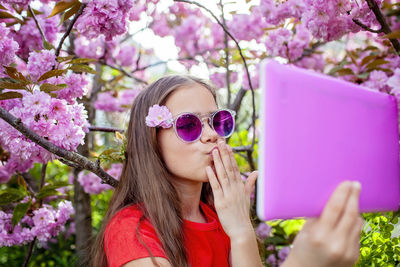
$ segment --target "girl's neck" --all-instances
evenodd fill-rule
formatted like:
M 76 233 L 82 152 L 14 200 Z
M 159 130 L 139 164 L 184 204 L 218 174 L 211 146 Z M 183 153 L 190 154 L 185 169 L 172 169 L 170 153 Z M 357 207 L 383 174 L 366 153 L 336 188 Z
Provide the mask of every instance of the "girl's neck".
M 205 223 L 206 219 L 202 213 L 200 209 L 200 199 L 202 188 L 203 183 L 194 181 L 179 179 L 174 179 L 174 186 L 178 192 L 181 204 L 181 208 L 183 219 L 195 222 Z

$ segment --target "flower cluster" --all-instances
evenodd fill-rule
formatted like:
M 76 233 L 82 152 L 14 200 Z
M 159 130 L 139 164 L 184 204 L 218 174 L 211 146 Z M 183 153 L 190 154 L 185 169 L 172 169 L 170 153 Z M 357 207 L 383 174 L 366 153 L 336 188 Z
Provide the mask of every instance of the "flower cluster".
M 46 72 L 51 70 L 52 68 L 56 63 L 56 58 L 54 50 L 42 50 L 38 52 L 34 51 L 33 51 L 29 53 L 28 63 L 27 65 L 27 69 L 33 81 L 37 81 L 40 76 Z
M 31 92 L 21 91 L 23 98 L 18 100 L 7 100 L 0 101 L 0 106 L 7 109 L 12 115 L 18 118 L 28 127 L 36 133 L 59 147 L 72 151 L 76 149 L 79 144 L 83 144 L 84 140 L 85 132 L 88 132 L 87 113 L 82 104 L 75 103 L 71 105 L 62 99 L 51 98 L 48 94 L 38 90 Z M 9 177 L 4 177 L 0 178 L 1 181 L 7 181 L 15 171 L 23 172 L 32 167 L 33 163 L 37 162 L 44 163 L 55 158 L 55 156 L 40 146 L 26 138 L 18 131 L 4 121 L 0 119 L 0 146 L 11 154 L 10 158 L 5 165 L 0 167 L 3 174 L 7 173 Z M 11 101 L 12 105 L 6 103 Z
M 81 184 L 84 189 L 85 192 L 89 194 L 99 194 L 104 191 L 112 188 L 110 185 L 101 183 L 101 179 L 98 176 L 91 172 L 82 172 L 84 171 L 80 172 L 77 178 L 79 183 Z M 111 165 L 110 169 L 106 170 L 106 172 L 118 180 L 120 176 L 122 171 L 122 166 L 124 166 L 120 163 L 116 163 Z M 70 182 L 72 182 L 73 176 L 70 176 Z
M 106 40 L 111 40 L 114 36 L 122 34 L 126 32 L 128 15 L 130 10 L 133 6 L 133 0 L 93 0 L 88 2 L 83 14 L 79 18 L 75 26 L 77 30 L 89 39 L 94 38 L 104 33 Z
M 66 223 L 74 212 L 71 201 L 63 201 L 58 204 L 57 208 L 54 208 L 50 205 L 44 204 L 43 207 L 33 211 L 31 215 L 25 215 L 19 223 L 14 228 L 11 221 L 13 214 L 0 211 L 0 247 L 7 246 L 22 245 L 32 241 L 36 237 L 41 243 L 45 243 L 51 238 L 58 235 L 60 231 L 63 231 Z
M 293 32 L 285 28 L 280 28 L 276 30 L 270 31 L 266 39 L 265 44 L 268 52 L 273 56 L 280 56 L 291 60 L 295 60 L 301 56 L 305 48 L 309 46 L 311 39 L 311 35 L 307 29 L 304 26 L 300 25 L 296 27 L 296 34 L 293 34 Z
M 0 78 L 4 76 L 5 76 L 3 72 L 3 65 L 7 66 L 11 64 L 14 60 L 16 52 L 18 51 L 19 47 L 18 43 L 14 41 L 14 39 L 10 36 L 10 32 L 8 28 L 6 27 L 4 23 L 0 23 L 0 56 L 1 54 L 0 61 Z
M 288 247 L 283 247 L 278 251 L 278 255 L 277 256 L 273 253 L 272 252 L 266 260 L 266 263 L 272 266 L 279 266 L 284 262 L 288 255 L 290 251 L 290 248 Z M 268 250 L 274 250 L 276 249 L 272 246 L 268 248 L 266 249 Z
M 76 99 L 88 94 L 89 90 L 88 86 L 89 82 L 87 76 L 84 74 L 80 74 L 72 73 L 65 76 L 53 77 L 45 81 L 55 85 L 60 84 L 64 84 L 67 86 L 55 92 L 58 98 L 66 100 L 68 104 L 72 105 L 76 103 Z
M 103 110 L 109 112 L 122 112 L 127 110 L 132 104 L 137 95 L 139 94 L 140 90 L 136 89 L 128 89 L 130 90 L 125 90 L 114 92 L 109 91 L 98 94 L 97 100 L 94 104 L 95 108 L 99 110 Z
M 229 29 L 235 38 L 241 40 L 245 40 L 249 41 L 253 39 L 259 41 L 262 36 L 264 35 L 265 31 L 264 29 L 268 26 L 267 22 L 265 20 L 262 15 L 260 7 L 253 7 L 251 14 L 235 14 L 228 24 Z M 253 25 L 257 25 L 256 27 Z
M 93 38 L 89 39 L 84 36 L 77 37 L 74 41 L 74 44 L 75 52 L 78 57 L 87 58 L 99 59 L 100 58 L 104 55 L 106 49 L 105 39 L 103 35 L 100 36 L 96 38 Z
M 34 20 L 31 18 L 21 25 L 20 29 L 14 33 L 14 40 L 18 42 L 20 48 L 17 54 L 24 59 L 28 58 L 30 52 L 36 50 L 40 50 L 44 48 L 43 45 L 42 38 Z M 59 16 L 55 16 L 48 18 L 46 17 L 50 14 L 48 12 L 44 12 L 44 14 L 36 15 L 39 24 L 44 33 L 47 42 L 52 43 L 57 40 L 57 34 L 58 30 L 57 26 L 59 23 Z
M 218 72 L 216 72 L 210 75 L 210 80 L 219 88 L 226 88 L 226 73 Z M 238 79 L 238 72 L 231 72 L 230 75 L 230 83 L 235 83 Z

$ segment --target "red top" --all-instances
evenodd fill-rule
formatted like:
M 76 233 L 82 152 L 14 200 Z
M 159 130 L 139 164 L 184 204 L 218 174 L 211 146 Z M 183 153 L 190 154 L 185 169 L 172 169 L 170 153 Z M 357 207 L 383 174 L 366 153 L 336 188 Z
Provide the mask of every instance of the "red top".
M 184 220 L 183 228 L 185 239 L 185 245 L 188 257 L 189 264 L 193 267 L 219 266 L 220 267 L 229 266 L 228 260 L 230 249 L 230 239 L 223 230 L 217 215 L 209 206 L 200 201 L 200 206 L 206 217 L 207 223 L 200 223 Z M 104 245 L 109 267 L 119 267 L 133 260 L 151 256 L 145 247 L 136 236 L 136 228 L 142 213 L 135 205 L 130 205 L 117 212 L 110 222 L 107 226 L 105 232 Z M 142 240 L 147 246 L 155 257 L 160 257 L 167 258 L 160 241 L 153 227 L 149 221 L 145 218 L 140 225 L 139 232 Z

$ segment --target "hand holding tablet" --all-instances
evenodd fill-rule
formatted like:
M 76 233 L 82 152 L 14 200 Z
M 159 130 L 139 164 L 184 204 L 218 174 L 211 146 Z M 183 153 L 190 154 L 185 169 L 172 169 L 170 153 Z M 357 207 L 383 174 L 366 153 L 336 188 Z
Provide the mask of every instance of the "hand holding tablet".
M 263 62 L 260 70 L 262 95 L 260 114 L 261 130 L 259 146 L 259 177 L 257 181 L 257 213 L 261 220 L 284 219 L 299 217 L 316 217 L 320 215 L 333 192 L 342 181 L 359 181 L 362 186 L 360 198 L 360 212 L 398 210 L 400 201 L 399 164 L 399 143 L 397 105 L 393 96 L 372 90 L 347 82 L 292 66 L 284 65 L 270 60 Z

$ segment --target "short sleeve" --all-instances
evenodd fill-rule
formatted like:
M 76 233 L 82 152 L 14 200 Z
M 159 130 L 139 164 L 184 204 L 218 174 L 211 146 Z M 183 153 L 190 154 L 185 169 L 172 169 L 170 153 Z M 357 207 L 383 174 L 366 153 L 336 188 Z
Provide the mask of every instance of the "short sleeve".
M 107 226 L 105 231 L 104 244 L 105 251 L 109 267 L 119 267 L 133 260 L 141 258 L 150 257 L 151 255 L 148 250 L 150 250 L 154 257 L 160 257 L 167 258 L 155 230 L 148 220 L 143 220 L 140 225 L 139 230 L 139 235 L 143 243 L 146 244 L 148 249 L 138 240 L 136 233 L 136 229 L 142 213 L 130 207 L 123 209 L 115 215 Z

